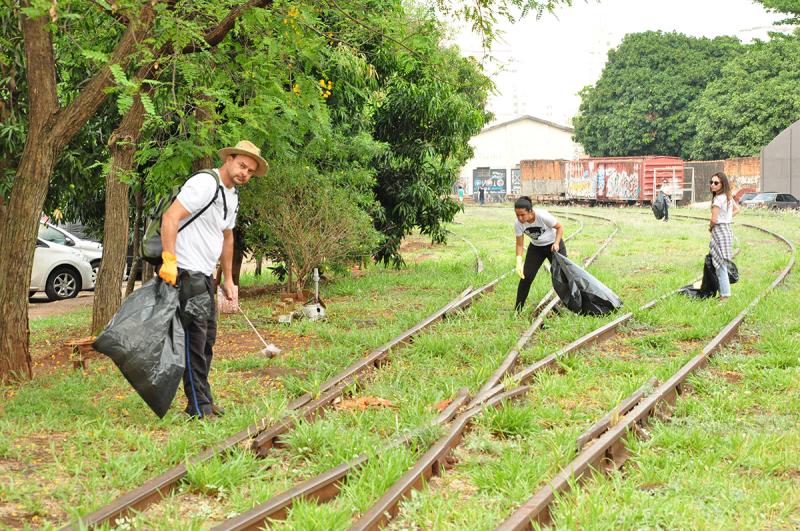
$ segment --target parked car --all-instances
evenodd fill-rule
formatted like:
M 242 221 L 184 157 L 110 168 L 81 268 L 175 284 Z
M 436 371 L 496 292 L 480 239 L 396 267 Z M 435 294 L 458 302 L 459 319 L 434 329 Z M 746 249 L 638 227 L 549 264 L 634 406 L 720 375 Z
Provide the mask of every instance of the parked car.
M 744 203 L 746 201 L 748 201 L 752 199 L 758 195 L 758 192 L 746 192 L 741 195 L 737 200 L 737 201 L 740 205 Z
M 92 266 L 83 254 L 72 247 L 45 241 L 38 237 L 34 257 L 33 266 L 29 291 L 29 297 L 39 291 L 45 291 L 49 300 L 61 300 L 75 297 L 81 290 L 94 288 Z
M 750 208 L 787 209 L 793 209 L 800 208 L 800 201 L 792 195 L 774 192 L 761 192 L 753 198 L 742 202 L 745 207 Z
M 92 271 L 92 279 L 91 286 L 94 287 L 102 256 L 103 251 L 100 243 L 76 236 L 62 227 L 57 226 L 45 221 L 41 221 L 40 224 L 38 237 L 46 241 L 74 248 L 82 253 L 87 259 L 91 265 Z

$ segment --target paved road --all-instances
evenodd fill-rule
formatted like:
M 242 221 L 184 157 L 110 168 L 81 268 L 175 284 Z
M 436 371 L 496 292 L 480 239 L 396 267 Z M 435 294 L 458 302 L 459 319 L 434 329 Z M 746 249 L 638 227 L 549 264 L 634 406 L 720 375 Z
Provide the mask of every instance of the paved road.
M 44 292 L 36 293 L 33 297 L 29 298 L 29 305 L 28 314 L 29 320 L 66 314 L 82 308 L 91 308 L 93 305 L 94 291 L 81 291 L 76 298 L 50 302 Z M 121 287 L 124 293 L 127 283 L 123 283 Z M 136 281 L 135 289 L 139 287 L 141 283 Z

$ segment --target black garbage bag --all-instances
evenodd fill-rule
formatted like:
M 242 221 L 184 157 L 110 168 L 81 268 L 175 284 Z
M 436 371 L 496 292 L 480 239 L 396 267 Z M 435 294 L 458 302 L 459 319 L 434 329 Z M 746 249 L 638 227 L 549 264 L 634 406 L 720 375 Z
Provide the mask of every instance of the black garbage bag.
M 655 217 L 659 220 L 663 219 L 666 213 L 666 207 L 667 209 L 665 193 L 659 191 L 655 199 L 651 204 L 651 208 Z
M 551 272 L 553 287 L 560 299 L 569 310 L 582 315 L 603 315 L 621 307 L 623 303 L 616 294 L 589 273 L 559 253 L 553 253 L 551 260 Z
M 707 298 L 714 297 L 719 291 L 719 282 L 713 262 L 711 254 L 707 254 L 704 261 L 703 275 L 699 289 L 692 284 L 685 286 L 679 290 L 681 293 L 692 298 Z M 728 274 L 729 282 L 733 284 L 739 281 L 739 274 L 738 269 L 735 264 L 731 260 Z
M 739 273 L 738 269 L 736 265 L 733 261 L 730 261 L 728 271 L 728 276 L 730 284 L 736 284 L 739 280 Z
M 159 417 L 164 417 L 171 404 L 183 376 L 185 365 L 184 331 L 178 315 L 179 293 L 176 288 L 157 278 L 147 283 L 126 298 L 112 319 L 93 344 L 94 349 L 110 357 L 128 381 L 147 404 Z

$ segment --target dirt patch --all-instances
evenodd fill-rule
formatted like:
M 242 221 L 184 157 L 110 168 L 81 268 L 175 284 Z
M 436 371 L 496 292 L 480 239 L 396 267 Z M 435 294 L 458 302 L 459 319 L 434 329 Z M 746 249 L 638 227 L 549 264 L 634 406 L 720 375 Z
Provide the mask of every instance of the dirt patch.
M 243 332 L 224 331 L 218 335 L 214 349 L 214 355 L 216 359 L 238 359 L 249 356 L 255 353 L 260 353 L 264 346 L 253 330 Z M 296 349 L 306 349 L 314 345 L 313 337 L 298 335 L 288 331 L 281 331 L 265 329 L 258 329 L 259 333 L 268 344 L 273 344 L 282 350 L 279 357 Z
M 465 501 L 470 499 L 478 493 L 478 488 L 470 481 L 455 474 L 447 474 L 443 477 L 439 476 L 435 476 L 430 479 L 429 486 L 429 490 L 440 493 L 445 499 L 455 499 L 461 501 Z
M 428 239 L 421 236 L 408 236 L 402 240 L 399 251 L 402 254 L 415 252 L 426 249 L 433 249 L 437 246 L 433 244 Z

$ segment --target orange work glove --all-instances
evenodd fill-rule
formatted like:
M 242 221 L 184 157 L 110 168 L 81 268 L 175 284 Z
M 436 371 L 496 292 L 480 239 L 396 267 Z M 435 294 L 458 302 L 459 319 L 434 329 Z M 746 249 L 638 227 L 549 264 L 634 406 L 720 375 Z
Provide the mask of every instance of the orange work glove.
M 166 282 L 174 286 L 177 281 L 177 257 L 172 253 L 165 251 L 161 253 L 163 262 L 159 271 L 159 277 Z

